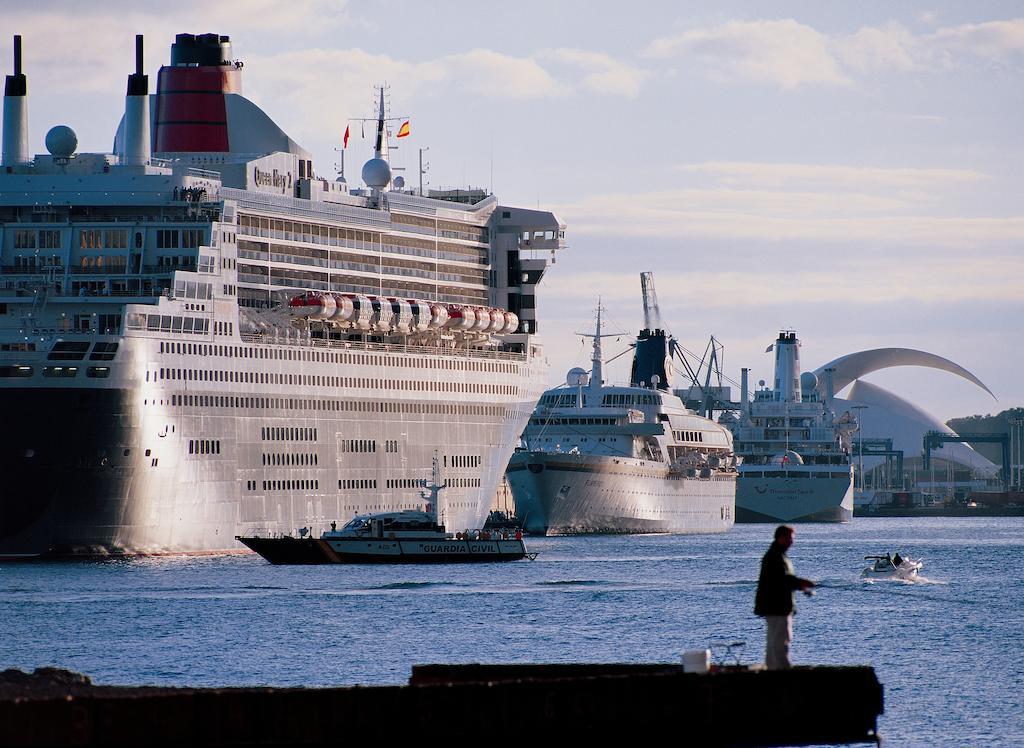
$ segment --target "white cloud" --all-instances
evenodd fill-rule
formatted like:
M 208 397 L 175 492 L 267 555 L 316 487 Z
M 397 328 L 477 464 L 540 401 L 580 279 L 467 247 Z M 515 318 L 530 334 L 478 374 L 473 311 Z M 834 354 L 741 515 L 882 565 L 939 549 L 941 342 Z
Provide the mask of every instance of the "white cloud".
M 675 167 L 679 172 L 709 175 L 722 184 L 772 186 L 799 183 L 815 185 L 853 185 L 871 188 L 884 187 L 921 187 L 978 182 L 990 178 L 985 173 L 968 169 L 866 167 L 858 166 L 815 164 L 748 162 L 703 162 L 692 164 L 685 164 Z
M 846 66 L 859 73 L 874 73 L 892 70 L 904 72 L 922 68 L 922 42 L 903 26 L 896 23 L 891 23 L 881 27 L 863 27 L 852 35 L 835 40 L 834 44 L 839 57 Z
M 850 81 L 841 71 L 837 59 L 829 49 L 829 38 L 813 28 L 791 19 L 784 20 L 731 21 L 714 28 L 689 30 L 675 35 L 654 40 L 647 49 L 648 56 L 664 58 L 683 53 L 690 54 L 704 61 L 712 75 L 771 83 L 785 90 L 792 90 L 805 85 L 845 85 Z
M 974 58 L 1004 62 L 1024 51 L 1024 17 L 945 27 L 928 34 L 917 35 L 899 22 L 863 27 L 851 34 L 828 34 L 792 19 L 778 20 L 732 21 L 711 28 L 693 29 L 653 40 L 645 51 L 650 58 L 685 56 L 702 61 L 711 77 L 768 83 L 789 91 L 810 85 L 831 86 L 849 85 L 857 76 L 942 70 L 967 65 Z
M 485 49 L 476 49 L 468 52 L 439 58 L 437 64 L 443 67 L 451 79 L 462 83 L 468 90 L 481 95 L 517 99 L 540 98 L 565 95 L 568 91 L 565 85 L 557 81 L 534 59 L 527 57 L 515 57 Z
M 984 58 L 1001 59 L 1024 50 L 1024 18 L 994 21 L 977 24 L 967 24 L 939 29 L 929 37 L 929 41 L 944 49 L 967 52 Z
M 605 53 L 566 48 L 559 48 L 540 53 L 542 58 L 553 60 L 584 70 L 583 83 L 589 89 L 598 93 L 634 97 L 639 94 L 642 84 L 651 75 L 648 71 L 619 61 Z
M 846 193 L 808 193 L 714 190 L 674 190 L 670 191 L 593 195 L 571 203 L 552 206 L 558 216 L 572 226 L 572 234 L 673 239 L 720 239 L 724 240 L 869 242 L 887 246 L 905 245 L 970 248 L 993 243 L 1024 241 L 1024 216 L 996 217 L 971 217 L 923 214 L 912 210 L 905 200 Z
M 792 304 L 800 308 L 821 303 L 891 304 L 901 302 L 1017 302 L 1021 296 L 1004 259 L 977 258 L 968 263 L 956 256 L 934 258 L 929 263 L 930 282 L 920 283 L 920 269 L 910 264 L 885 263 L 884 273 L 877 263 L 867 262 L 841 266 L 830 263 L 826 268 L 818 263 L 759 263 L 744 269 L 720 265 L 709 269 L 693 267 L 685 271 L 657 270 L 656 281 L 660 289 L 700 289 L 700 307 L 730 309 Z M 552 272 L 544 281 L 544 298 L 557 298 L 561 304 L 583 308 L 594 301 L 595 289 L 601 289 L 602 299 L 612 307 L 634 303 L 638 293 L 632 284 L 624 283 L 621 270 L 575 272 L 571 275 Z M 674 295 L 666 294 L 661 304 L 665 313 L 678 303 Z M 1016 261 L 1016 272 L 1024 272 L 1024 261 Z

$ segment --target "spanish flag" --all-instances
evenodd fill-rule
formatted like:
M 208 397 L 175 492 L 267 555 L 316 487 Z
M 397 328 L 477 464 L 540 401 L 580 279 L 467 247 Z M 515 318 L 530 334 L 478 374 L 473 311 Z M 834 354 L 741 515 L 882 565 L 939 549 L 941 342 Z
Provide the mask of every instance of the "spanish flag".
M 410 133 L 410 121 L 405 121 L 401 126 L 398 132 L 396 137 L 400 138 L 408 136 Z
M 347 125 L 343 138 L 343 148 L 347 148 L 347 144 L 349 140 L 350 134 L 350 127 L 351 126 Z

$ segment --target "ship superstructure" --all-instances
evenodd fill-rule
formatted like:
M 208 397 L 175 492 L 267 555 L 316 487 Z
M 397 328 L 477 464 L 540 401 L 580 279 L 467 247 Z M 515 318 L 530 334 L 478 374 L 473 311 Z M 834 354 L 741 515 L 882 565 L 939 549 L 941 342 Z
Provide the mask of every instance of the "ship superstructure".
M 817 377 L 813 372 L 800 372 L 799 339 L 794 331 L 782 331 L 769 350 L 775 353 L 774 387 L 767 387 L 763 380 L 750 399 L 748 387 L 748 369 L 742 372 L 740 417 L 734 424 L 736 455 L 741 458 L 736 501 L 737 522 L 792 522 L 805 521 L 838 522 L 851 520 L 853 511 L 853 475 L 850 455 L 852 434 L 857 428 L 855 419 L 847 413 L 837 417 L 834 412 L 831 386 L 826 381 L 823 396 L 819 391 Z
M 547 367 L 537 337 L 534 294 L 552 253 L 563 246 L 563 226 L 548 212 L 500 205 L 492 195 L 461 203 L 398 190 L 387 163 L 382 95 L 377 151 L 365 170 L 366 190 L 318 177 L 311 157 L 241 92 L 241 72 L 227 36 L 180 34 L 150 96 L 141 65 L 141 39 L 113 154 L 78 153 L 75 133 L 60 125 L 47 134 L 48 155 L 28 156 L 26 86 L 16 37 L 15 74 L 7 77 L 0 190 L 0 398 L 5 418 L 0 433 L 0 556 L 58 553 L 183 552 L 233 549 L 235 535 L 284 533 L 302 525 L 318 531 L 360 513 L 414 509 L 408 498 L 439 456 L 449 477 L 444 521 L 452 528 L 480 527 L 515 443 L 545 384 Z
M 524 447 L 514 453 L 506 475 L 515 499 L 516 512 L 528 532 L 539 534 L 654 532 L 695 533 L 725 532 L 733 525 L 736 476 L 731 435 L 726 428 L 687 409 L 669 390 L 668 339 L 663 329 L 642 329 L 636 343 L 630 386 L 614 386 L 603 381 L 601 311 L 599 307 L 593 341 L 592 371 L 570 370 L 566 385 L 545 392 L 523 435 Z

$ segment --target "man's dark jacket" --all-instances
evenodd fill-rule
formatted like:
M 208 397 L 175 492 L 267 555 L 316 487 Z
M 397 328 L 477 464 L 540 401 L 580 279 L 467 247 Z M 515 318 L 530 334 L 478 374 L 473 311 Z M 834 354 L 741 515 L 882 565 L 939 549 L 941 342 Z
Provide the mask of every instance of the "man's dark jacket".
M 795 576 L 793 567 L 786 553 L 786 549 L 774 541 L 763 557 L 755 599 L 755 614 L 759 616 L 783 616 L 795 613 L 795 592 L 804 580 Z

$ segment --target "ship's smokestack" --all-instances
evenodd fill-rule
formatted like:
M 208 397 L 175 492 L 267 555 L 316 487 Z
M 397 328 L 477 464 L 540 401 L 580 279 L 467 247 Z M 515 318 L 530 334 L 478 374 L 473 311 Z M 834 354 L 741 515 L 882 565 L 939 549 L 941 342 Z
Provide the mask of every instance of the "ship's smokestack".
M 124 148 L 124 164 L 134 166 L 146 165 L 151 157 L 150 122 L 150 114 L 148 90 L 148 77 L 143 72 L 143 37 L 140 33 L 135 39 L 136 43 L 135 48 L 136 57 L 135 72 L 128 77 L 125 111 Z
M 799 355 L 799 342 L 794 331 L 782 331 L 775 344 L 775 400 L 785 402 L 801 402 L 802 396 L 800 379 L 801 373 Z
M 834 375 L 835 369 L 831 367 L 824 369 L 825 379 L 825 384 L 826 408 L 831 409 L 833 406 L 834 394 Z
M 0 165 L 8 167 L 29 162 L 27 103 L 27 78 L 22 72 L 22 35 L 14 35 L 14 74 L 6 76 L 3 110 L 2 154 L 0 154 Z
M 194 152 L 226 152 L 231 150 L 228 134 L 226 94 L 241 93 L 241 63 L 232 62 L 232 48 L 229 37 L 215 34 L 177 34 L 171 49 L 171 64 L 161 67 L 158 77 L 154 152 L 159 153 Z

